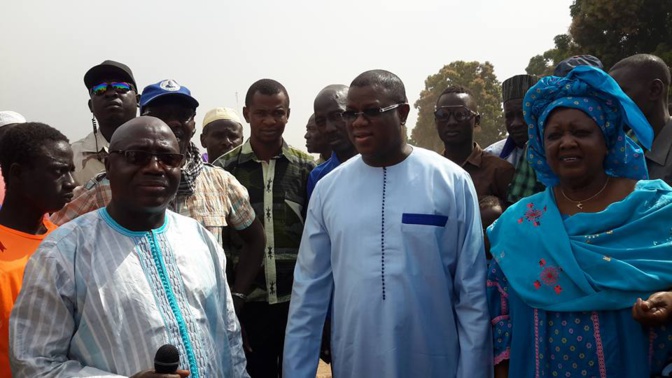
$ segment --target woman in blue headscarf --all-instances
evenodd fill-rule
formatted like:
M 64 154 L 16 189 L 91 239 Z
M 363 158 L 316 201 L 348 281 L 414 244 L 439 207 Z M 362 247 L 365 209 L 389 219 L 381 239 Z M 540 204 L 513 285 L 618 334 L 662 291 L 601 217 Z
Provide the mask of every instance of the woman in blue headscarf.
M 607 74 L 593 67 L 581 66 L 573 69 L 566 77 L 544 77 L 524 97 L 524 115 L 529 128 L 528 160 L 547 189 L 513 204 L 487 231 L 494 260 L 488 275 L 489 300 L 498 372 L 507 365 L 510 377 L 645 377 L 663 371 L 672 350 L 672 328 L 643 326 L 633 318 L 633 306 L 639 298 L 648 298 L 652 293 L 672 289 L 672 189 L 661 180 L 649 181 L 642 149 L 624 133 L 624 126 L 633 130 L 642 146 L 650 147 L 653 136 L 651 128 L 642 113 Z M 638 301 L 638 311 L 644 311 Z

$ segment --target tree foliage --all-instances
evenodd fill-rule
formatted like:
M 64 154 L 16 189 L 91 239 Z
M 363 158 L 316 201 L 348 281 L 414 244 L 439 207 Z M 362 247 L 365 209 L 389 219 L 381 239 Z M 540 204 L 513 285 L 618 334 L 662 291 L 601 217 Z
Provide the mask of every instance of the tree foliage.
M 429 76 L 425 81 L 425 89 L 421 91 L 420 96 L 414 105 L 418 112 L 418 118 L 415 126 L 412 130 L 411 139 L 416 145 L 439 152 L 443 151 L 443 145 L 436 131 L 433 114 L 438 97 L 445 88 L 455 85 L 460 85 L 470 89 L 478 105 L 478 110 L 481 115 L 481 127 L 475 134 L 475 139 L 483 148 L 504 137 L 505 133 L 501 104 L 501 84 L 494 73 L 494 66 L 490 63 L 456 61 L 442 67 L 438 73 Z
M 590 54 L 599 58 L 607 70 L 614 64 L 624 58 L 637 53 L 650 53 L 660 57 L 669 64 L 672 64 L 672 1 L 668 0 L 575 0 L 570 7 L 572 21 L 568 34 L 558 35 L 554 40 L 556 47 L 532 58 L 526 70 L 530 74 L 542 75 L 552 73 L 554 66 L 562 60 L 570 56 L 580 54 Z

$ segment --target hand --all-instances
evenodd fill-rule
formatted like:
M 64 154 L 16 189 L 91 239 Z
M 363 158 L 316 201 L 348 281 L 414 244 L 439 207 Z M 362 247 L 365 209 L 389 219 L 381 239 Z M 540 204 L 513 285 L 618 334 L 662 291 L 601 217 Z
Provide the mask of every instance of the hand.
M 638 298 L 632 309 L 632 315 L 635 320 L 646 326 L 651 327 L 665 325 L 670 322 L 670 316 L 672 313 L 672 292 L 666 291 L 658 292 L 653 294 L 645 301 L 640 298 Z
M 233 295 L 234 310 L 239 321 L 241 329 L 241 336 L 245 353 L 249 353 L 253 352 L 248 339 L 246 333 L 242 320 L 242 314 L 245 301 L 241 298 Z
M 153 370 L 148 370 L 137 373 L 129 378 L 185 378 L 189 376 L 190 372 L 186 370 L 177 370 L 175 374 L 169 374 L 157 373 Z

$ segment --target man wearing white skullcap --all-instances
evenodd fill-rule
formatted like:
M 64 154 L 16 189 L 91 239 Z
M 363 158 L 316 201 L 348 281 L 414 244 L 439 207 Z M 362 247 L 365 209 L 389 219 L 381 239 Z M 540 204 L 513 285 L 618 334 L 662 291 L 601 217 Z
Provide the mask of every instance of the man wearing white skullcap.
M 225 154 L 243 143 L 243 133 L 242 124 L 238 115 L 232 108 L 214 108 L 206 113 L 203 122 L 203 130 L 200 138 L 202 146 L 207 150 L 207 160 L 210 164 L 223 154 Z

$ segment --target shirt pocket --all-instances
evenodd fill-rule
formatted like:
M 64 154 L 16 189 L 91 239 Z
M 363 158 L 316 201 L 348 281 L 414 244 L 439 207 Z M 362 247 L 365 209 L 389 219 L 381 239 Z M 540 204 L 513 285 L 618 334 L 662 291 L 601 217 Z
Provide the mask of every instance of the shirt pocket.
M 212 233 L 215 238 L 220 246 L 223 246 L 223 236 L 222 232 L 223 228 L 227 226 L 227 222 L 226 217 L 219 215 L 193 215 L 193 219 L 194 219 L 198 222 L 211 233 Z
M 407 225 L 419 225 L 430 226 L 445 227 L 449 217 L 443 215 L 437 214 L 431 214 L 409 213 L 402 213 L 402 224 Z
M 202 216 L 197 216 L 199 221 L 204 227 L 209 228 L 220 227 L 225 227 L 228 225 L 227 222 L 226 217 L 218 215 L 200 215 Z
M 444 235 L 448 221 L 448 217 L 440 214 L 430 214 L 402 213 L 401 235 L 404 252 L 403 256 L 407 256 L 407 272 L 416 277 L 423 277 L 428 276 L 428 271 L 444 265 L 441 252 Z

